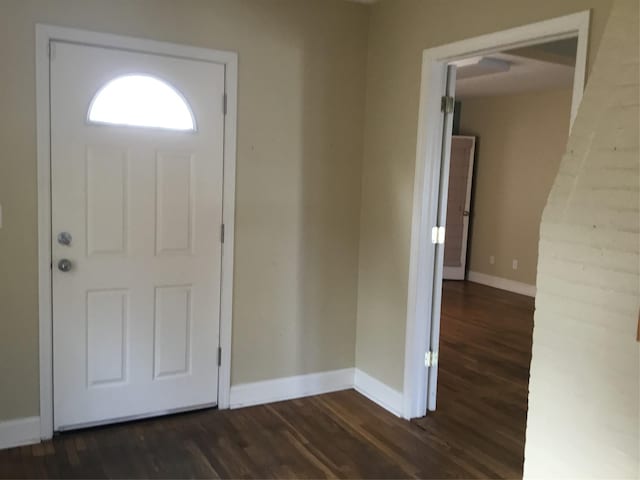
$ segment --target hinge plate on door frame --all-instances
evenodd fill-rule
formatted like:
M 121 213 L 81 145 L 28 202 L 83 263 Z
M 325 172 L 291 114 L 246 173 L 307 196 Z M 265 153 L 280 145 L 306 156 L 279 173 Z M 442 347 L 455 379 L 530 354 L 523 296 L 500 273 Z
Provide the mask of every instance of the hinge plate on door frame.
M 226 115 L 227 113 L 227 95 L 225 92 L 223 95 L 223 115 Z
M 444 244 L 445 240 L 445 227 L 441 226 L 434 226 L 432 229 L 432 244 Z
M 454 97 L 448 96 L 443 96 L 441 99 L 441 112 L 448 113 L 453 113 L 454 111 L 455 105 L 455 101 Z
M 221 366 L 222 354 L 222 348 L 220 347 L 218 347 L 217 358 L 217 365 L 220 366 Z
M 225 239 L 225 224 L 221 224 L 220 235 L 220 239 L 221 243 L 224 243 Z
M 435 352 L 429 351 L 425 353 L 425 367 L 434 367 L 437 365 L 438 361 L 438 352 Z

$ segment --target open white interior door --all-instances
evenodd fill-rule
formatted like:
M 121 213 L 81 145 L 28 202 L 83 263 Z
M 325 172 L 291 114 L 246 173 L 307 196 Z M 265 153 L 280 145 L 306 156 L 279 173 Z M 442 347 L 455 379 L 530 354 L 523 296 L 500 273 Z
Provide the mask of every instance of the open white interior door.
M 430 354 L 427 359 L 428 367 L 427 396 L 427 409 L 432 412 L 436 409 L 438 362 L 441 302 L 442 298 L 442 286 L 444 263 L 444 239 L 441 235 L 437 235 L 435 249 L 435 262 L 432 297 L 432 315 L 430 341 Z M 450 162 L 451 143 L 453 123 L 453 110 L 454 106 L 453 99 L 455 95 L 456 66 L 450 65 L 447 70 L 446 93 L 442 103 L 443 117 L 442 143 L 440 167 L 439 198 L 437 212 L 437 225 L 442 226 L 446 225 L 447 209 L 448 185 Z
M 471 206 L 471 197 L 473 177 L 473 171 L 475 144 L 475 136 L 452 135 L 449 169 L 446 232 L 444 255 L 444 279 L 459 280 L 464 280 L 466 272 L 467 244 Z

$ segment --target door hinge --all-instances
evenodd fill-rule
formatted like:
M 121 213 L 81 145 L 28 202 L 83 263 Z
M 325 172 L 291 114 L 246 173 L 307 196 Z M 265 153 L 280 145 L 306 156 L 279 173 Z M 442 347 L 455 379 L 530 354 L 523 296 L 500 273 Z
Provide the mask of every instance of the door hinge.
M 48 45 L 48 55 L 50 60 L 54 59 L 55 57 L 55 44 L 51 42 Z
M 223 104 L 222 102 L 223 108 L 223 115 L 226 115 L 227 113 L 227 95 L 225 92 L 223 95 Z
M 222 348 L 220 347 L 218 347 L 217 358 L 217 365 L 220 366 L 221 366 L 222 356 Z
M 435 352 L 429 351 L 425 353 L 425 367 L 434 367 L 437 365 L 438 359 L 438 352 Z
M 432 229 L 432 244 L 444 244 L 445 242 L 445 227 L 441 226 L 434 226 Z
M 225 239 L 225 224 L 221 224 L 220 237 L 221 244 L 222 243 L 224 243 Z
M 441 99 L 441 111 L 445 113 L 454 113 L 455 101 L 454 97 L 448 96 L 443 96 Z

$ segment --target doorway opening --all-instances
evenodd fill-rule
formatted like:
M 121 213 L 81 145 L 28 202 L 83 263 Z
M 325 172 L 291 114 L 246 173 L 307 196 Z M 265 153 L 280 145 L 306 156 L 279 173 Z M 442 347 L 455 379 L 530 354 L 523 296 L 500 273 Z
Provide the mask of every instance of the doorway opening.
M 536 263 L 507 253 L 483 255 L 473 244 L 474 240 L 482 237 L 482 231 L 492 232 L 492 224 L 486 221 L 474 230 L 476 200 L 479 166 L 485 147 L 482 132 L 462 129 L 463 122 L 470 119 L 471 106 L 467 110 L 467 119 L 463 120 L 465 100 L 455 108 L 456 73 L 461 72 L 460 87 L 469 104 L 474 89 L 494 87 L 493 97 L 501 91 L 495 76 L 520 75 L 520 80 L 512 83 L 522 89 L 530 77 L 521 63 L 540 62 L 555 70 L 563 70 L 566 94 L 569 98 L 564 124 L 566 136 L 576 114 L 584 87 L 588 35 L 589 15 L 587 11 L 425 50 L 423 54 L 423 62 L 414 194 L 405 357 L 404 417 L 409 418 L 422 417 L 428 411 L 435 411 L 437 403 L 439 354 L 443 299 L 443 280 L 445 273 L 459 281 L 478 280 L 480 272 L 469 273 L 469 267 L 479 260 L 501 268 L 506 263 L 512 272 L 527 273 L 527 265 Z M 447 221 L 447 209 L 452 143 L 457 156 L 463 159 L 454 169 L 454 176 L 461 177 L 464 185 L 456 187 L 458 196 L 454 203 L 459 216 L 454 220 Z M 450 225 L 454 226 L 450 245 L 455 247 L 447 256 L 449 265 L 445 265 L 445 241 Z M 560 62 L 558 49 L 573 53 Z M 533 81 L 532 87 L 546 82 L 551 76 L 545 76 L 543 81 Z M 524 285 L 532 285 L 516 278 L 512 282 Z M 454 122 L 460 135 L 453 139 Z M 489 175 L 487 184 L 491 186 L 496 177 Z M 560 157 L 555 160 L 554 178 Z M 553 177 L 545 187 L 547 193 Z M 538 219 L 535 225 L 536 232 L 540 223 Z M 491 288 L 479 285 L 480 290 Z M 501 301 L 494 298 L 489 304 Z M 507 127 L 518 127 L 517 122 Z M 541 147 L 546 140 L 539 139 Z M 515 57 L 521 58 L 516 65 Z M 503 178 L 505 172 L 498 170 Z
M 455 98 L 449 154 L 444 160 L 439 208 L 445 219 L 442 278 L 434 278 L 434 285 L 441 284 L 441 304 L 437 345 L 438 356 L 437 401 L 429 406 L 468 420 L 469 429 L 481 437 L 498 442 L 509 455 L 513 476 L 522 475 L 526 423 L 539 234 L 542 213 L 559 167 L 568 138 L 577 38 L 573 37 L 454 62 L 449 66 L 449 75 L 456 76 L 452 92 Z M 432 428 L 429 416 L 417 421 L 424 429 Z M 473 417 L 483 418 L 483 422 L 472 422 Z M 504 437 L 496 438 L 495 431 L 501 431 Z

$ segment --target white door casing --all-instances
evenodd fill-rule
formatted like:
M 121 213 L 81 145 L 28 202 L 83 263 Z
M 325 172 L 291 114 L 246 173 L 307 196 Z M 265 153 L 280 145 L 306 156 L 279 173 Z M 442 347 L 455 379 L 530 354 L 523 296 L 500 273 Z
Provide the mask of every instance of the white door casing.
M 450 172 L 448 181 L 449 187 L 447 203 L 447 211 L 444 268 L 443 274 L 445 279 L 458 280 L 464 280 L 466 272 L 467 246 L 469 223 L 471 213 L 471 194 L 472 190 L 475 148 L 475 137 L 454 135 L 451 141 Z
M 221 261 L 220 228 L 222 224 L 225 66 L 217 63 L 55 41 L 51 61 L 51 221 L 53 341 L 54 428 L 61 429 L 217 404 Z M 197 131 L 187 132 L 152 128 L 90 124 L 87 120 L 89 105 L 99 89 L 115 78 L 132 74 L 148 75 L 168 83 L 184 96 L 194 115 Z M 68 247 L 57 242 L 59 232 L 68 232 L 73 239 Z M 69 259 L 74 267 L 67 273 L 56 268 L 61 259 Z
M 430 333 L 434 323 L 438 323 L 435 328 L 439 331 L 439 298 L 429 293 L 434 291 L 435 249 L 431 242 L 432 227 L 438 223 L 437 210 L 440 194 L 437 178 L 441 162 L 443 121 L 439 109 L 440 98 L 446 86 L 446 70 L 448 64 L 465 58 L 572 37 L 578 38 L 571 110 L 571 124 L 575 117 L 583 94 L 586 68 L 590 13 L 584 11 L 487 34 L 423 50 L 413 196 L 413 201 L 405 338 L 403 403 L 403 416 L 407 419 L 424 416 L 428 408 L 427 397 L 431 397 L 431 392 L 427 392 L 431 385 L 425 374 L 424 355 L 432 346 Z

